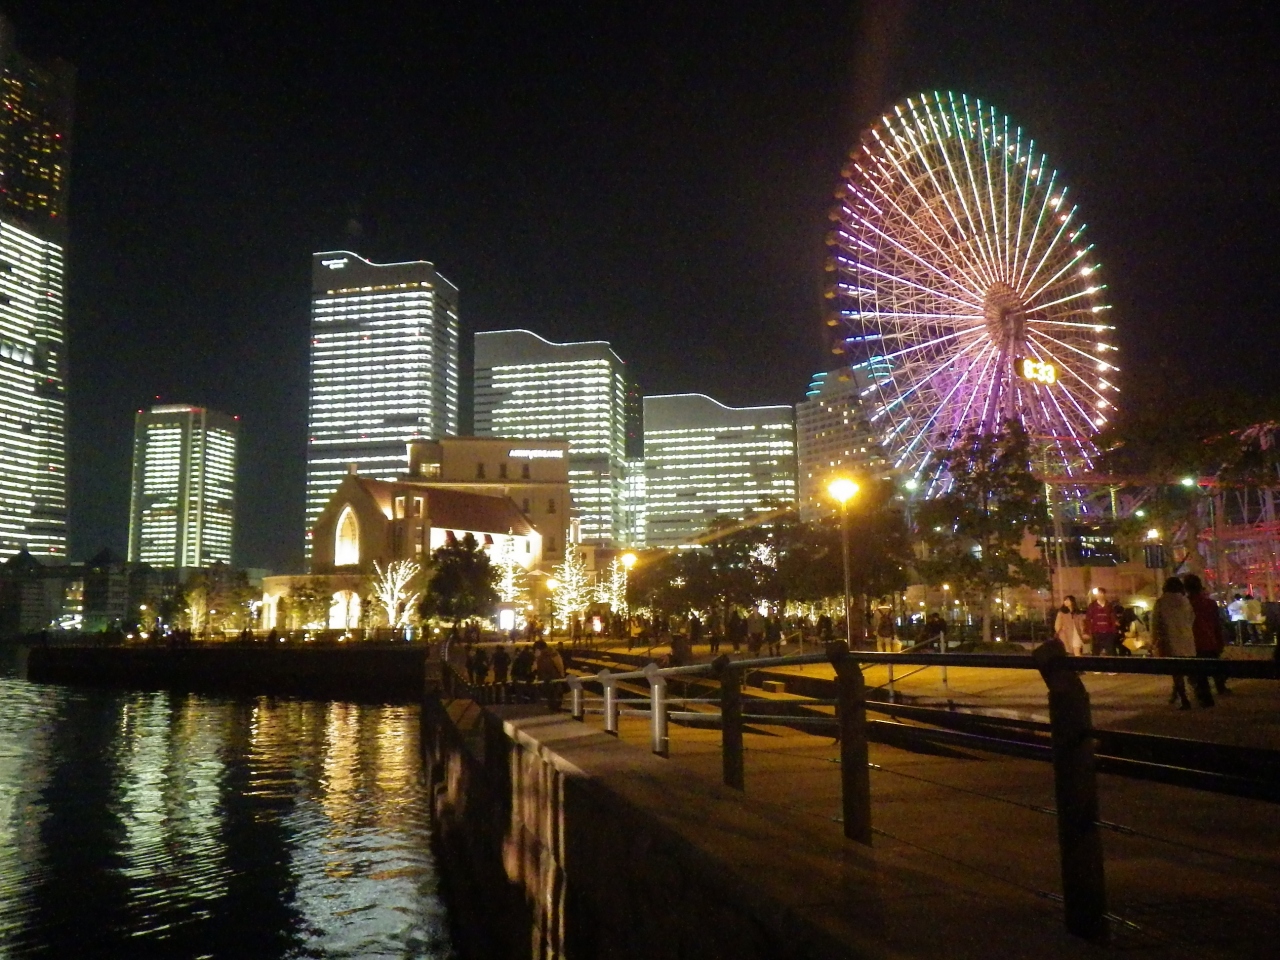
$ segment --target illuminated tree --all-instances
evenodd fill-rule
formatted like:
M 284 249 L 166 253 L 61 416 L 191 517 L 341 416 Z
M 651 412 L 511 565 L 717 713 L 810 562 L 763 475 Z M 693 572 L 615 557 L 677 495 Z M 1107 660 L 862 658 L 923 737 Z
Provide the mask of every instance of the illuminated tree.
M 331 600 L 327 582 L 320 578 L 309 578 L 291 586 L 288 598 L 288 619 L 293 629 L 323 628 L 327 623 Z
M 554 613 L 557 620 L 567 627 L 571 624 L 573 616 L 584 609 L 591 600 L 591 586 L 583 557 L 579 551 L 572 549 L 566 551 L 565 560 L 555 568 L 554 575 L 558 583 L 552 599 Z
M 614 558 L 607 572 L 598 576 L 593 588 L 594 600 L 599 603 L 608 604 L 614 613 L 625 613 L 627 608 L 626 597 L 628 571 L 620 558 Z
M 529 594 L 528 582 L 525 568 L 520 562 L 512 545 L 508 542 L 492 561 L 497 570 L 498 575 L 496 589 L 501 602 L 513 604 L 524 604 L 528 602 Z
M 385 569 L 376 560 L 372 588 L 374 599 L 382 606 L 389 626 L 397 628 L 411 625 L 421 594 L 409 589 L 421 573 L 421 567 L 413 560 L 395 560 L 388 563 Z

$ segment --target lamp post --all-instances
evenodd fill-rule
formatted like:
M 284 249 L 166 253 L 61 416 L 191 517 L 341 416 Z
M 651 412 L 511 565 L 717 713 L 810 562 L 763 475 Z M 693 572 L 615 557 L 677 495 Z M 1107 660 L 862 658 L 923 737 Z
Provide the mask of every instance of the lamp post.
M 554 577 L 548 577 L 545 583 L 549 592 L 548 601 L 550 609 L 550 623 L 549 638 L 554 638 L 555 632 L 555 626 L 556 612 L 554 596 L 555 591 L 559 588 L 560 584 L 558 579 Z
M 858 484 L 847 478 L 836 478 L 828 484 L 828 494 L 841 505 L 841 525 L 844 593 L 844 612 L 846 628 L 846 642 L 851 650 L 852 646 L 850 569 L 849 556 L 848 518 L 847 503 L 858 491 Z

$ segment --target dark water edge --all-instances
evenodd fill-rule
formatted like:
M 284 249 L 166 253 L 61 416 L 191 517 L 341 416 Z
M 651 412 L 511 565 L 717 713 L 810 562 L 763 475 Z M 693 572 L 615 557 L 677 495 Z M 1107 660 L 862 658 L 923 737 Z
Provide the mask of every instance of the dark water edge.
M 0 957 L 277 958 L 454 958 L 431 842 L 430 809 L 422 771 L 419 706 L 61 687 L 27 683 L 0 662 Z

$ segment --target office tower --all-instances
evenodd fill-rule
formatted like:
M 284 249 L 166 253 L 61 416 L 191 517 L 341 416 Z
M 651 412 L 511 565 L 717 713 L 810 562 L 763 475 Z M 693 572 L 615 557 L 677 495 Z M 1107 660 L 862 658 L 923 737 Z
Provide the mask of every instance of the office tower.
M 626 450 L 626 367 L 605 341 L 553 343 L 525 329 L 476 333 L 474 394 L 475 431 L 478 436 L 567 440 L 570 448 L 569 483 L 579 521 L 581 542 L 606 546 L 625 545 L 624 488 L 624 462 Z
M 888 468 L 868 419 L 869 411 L 863 400 L 868 393 L 868 384 L 862 371 L 844 369 L 814 374 L 804 400 L 796 406 L 798 487 L 801 518 L 810 521 L 838 510 L 826 491 L 827 483 L 837 475 L 862 477 L 883 474 Z
M 307 557 L 311 555 L 311 532 L 320 513 L 352 463 L 363 476 L 390 481 L 404 471 L 406 443 L 414 438 L 436 438 L 457 433 L 459 410 L 459 329 L 457 288 L 425 261 L 375 264 L 347 251 L 314 254 L 313 258 L 307 491 L 306 496 Z
M 217 562 L 231 564 L 234 519 L 237 419 L 212 410 L 183 404 L 166 404 L 139 411 L 136 417 L 128 560 L 167 568 L 208 567 Z
M 0 557 L 15 555 L 25 546 L 38 559 L 63 559 L 66 555 L 66 413 L 63 255 L 65 239 L 73 70 L 60 60 L 40 65 L 27 59 L 16 49 L 10 24 L 0 16 Z
M 744 518 L 756 512 L 795 504 L 796 495 L 796 454 L 794 412 L 791 406 L 728 407 L 701 393 L 644 397 L 645 507 L 644 533 L 646 545 L 672 547 L 697 542 L 717 517 Z

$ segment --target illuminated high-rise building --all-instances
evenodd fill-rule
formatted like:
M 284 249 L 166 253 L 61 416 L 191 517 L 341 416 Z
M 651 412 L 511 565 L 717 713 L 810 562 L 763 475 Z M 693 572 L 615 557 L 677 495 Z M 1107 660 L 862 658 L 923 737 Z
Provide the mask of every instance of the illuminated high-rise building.
M 40 559 L 65 559 L 67 534 L 66 459 L 66 386 L 63 254 L 65 243 L 73 70 L 60 60 L 41 65 L 26 59 L 16 48 L 10 24 L 0 16 L 0 557 L 16 554 L 24 547 Z
M 231 564 L 235 498 L 237 419 L 205 408 L 181 404 L 165 404 L 140 412 L 136 416 L 128 559 L 161 568 L 208 567 L 217 562 Z
M 872 391 L 862 370 L 845 369 L 815 374 L 809 386 L 805 400 L 796 406 L 799 512 L 803 520 L 812 520 L 836 512 L 838 508 L 827 493 L 827 483 L 837 475 L 864 476 L 884 474 L 888 467 L 868 419 L 869 409 L 864 400 Z
M 606 341 L 553 343 L 527 330 L 503 330 L 475 334 L 474 421 L 477 436 L 567 440 L 569 444 L 569 484 L 577 514 L 581 542 L 607 546 L 626 545 L 628 533 L 624 507 L 627 434 L 626 367 Z
M 645 508 L 643 526 L 646 546 L 673 547 L 697 542 L 717 518 L 741 519 L 759 511 L 793 505 L 796 498 L 796 453 L 794 411 L 789 405 L 732 408 L 702 394 L 646 396 L 644 400 Z
M 406 441 L 417 438 L 433 439 L 458 433 L 459 399 L 459 329 L 457 288 L 425 261 L 376 265 L 351 252 L 339 251 L 313 255 L 307 488 L 306 499 L 307 557 L 311 555 L 310 536 L 316 520 L 352 463 L 362 476 L 391 481 L 404 472 Z

